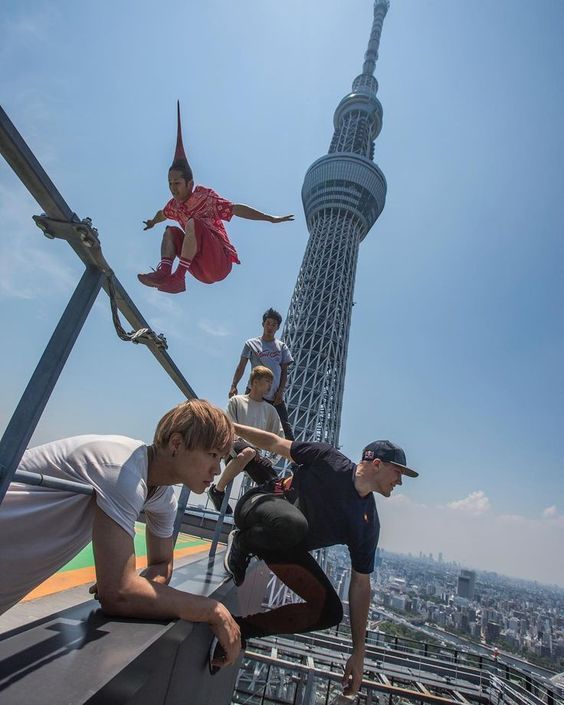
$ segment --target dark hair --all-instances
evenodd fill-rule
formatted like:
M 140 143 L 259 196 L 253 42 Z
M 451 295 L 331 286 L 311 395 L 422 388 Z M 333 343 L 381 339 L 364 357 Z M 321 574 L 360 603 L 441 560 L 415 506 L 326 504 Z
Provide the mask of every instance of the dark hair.
M 282 317 L 280 313 L 273 308 L 269 308 L 263 315 L 262 319 L 263 325 L 268 318 L 273 319 L 277 321 L 278 325 L 281 325 Z
M 180 172 L 182 176 L 187 182 L 193 180 L 193 176 L 191 167 L 187 161 L 182 159 L 183 160 L 175 160 L 169 168 L 169 172 L 172 170 Z

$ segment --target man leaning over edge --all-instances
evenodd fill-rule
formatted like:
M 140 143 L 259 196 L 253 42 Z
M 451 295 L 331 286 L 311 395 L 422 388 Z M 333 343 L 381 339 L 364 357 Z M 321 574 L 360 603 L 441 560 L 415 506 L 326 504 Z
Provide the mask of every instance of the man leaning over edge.
M 365 649 L 365 636 L 371 596 L 370 575 L 373 571 L 380 526 L 373 491 L 388 498 L 395 487 L 402 484 L 402 476 L 418 477 L 418 473 L 407 467 L 404 450 L 389 441 L 375 441 L 364 448 L 361 461 L 356 464 L 329 444 L 288 440 L 254 428 L 234 424 L 236 433 L 255 446 L 282 456 L 299 465 L 294 476 L 267 486 L 251 489 L 237 502 L 234 517 L 237 528 L 230 535 L 224 564 L 237 586 L 242 584 L 251 555 L 260 557 L 278 578 L 302 599 L 301 603 L 288 604 L 266 612 L 235 618 L 240 627 L 243 646 L 248 638 L 281 634 L 301 633 L 328 628 L 340 622 L 343 615 L 342 604 L 329 579 L 308 551 L 339 544 L 348 545 L 351 561 L 351 579 L 349 593 L 349 605 L 353 651 L 347 662 L 343 681 L 345 695 L 357 693 L 362 680 Z M 221 648 L 212 656 L 212 664 L 221 664 Z

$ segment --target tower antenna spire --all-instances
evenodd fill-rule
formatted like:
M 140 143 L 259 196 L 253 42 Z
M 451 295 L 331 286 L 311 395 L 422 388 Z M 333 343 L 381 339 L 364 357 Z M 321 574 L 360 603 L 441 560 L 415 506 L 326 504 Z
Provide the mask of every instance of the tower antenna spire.
M 378 52 L 383 24 L 384 19 L 389 8 L 389 0 L 375 0 L 374 5 L 374 14 L 371 32 L 367 49 L 365 53 L 362 74 L 374 75 L 376 62 L 378 58 Z

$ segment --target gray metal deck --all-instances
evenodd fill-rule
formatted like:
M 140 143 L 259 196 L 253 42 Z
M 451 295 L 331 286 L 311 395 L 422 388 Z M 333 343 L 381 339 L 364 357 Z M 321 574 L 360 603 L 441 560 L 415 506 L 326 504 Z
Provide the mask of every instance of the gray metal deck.
M 212 633 L 206 624 L 195 624 L 181 620 L 157 621 L 109 618 L 104 615 L 95 601 L 91 599 L 0 635 L 0 702 L 12 705 L 83 705 L 174 705 L 178 703 L 194 705 L 230 703 L 239 664 L 221 671 L 216 676 L 210 677 L 207 666 L 207 655 Z M 177 589 L 201 595 L 212 596 L 222 602 L 236 615 L 259 610 L 269 574 L 263 564 L 255 562 L 244 585 L 238 589 L 225 576 L 221 554 L 214 560 L 204 557 L 177 568 L 171 583 Z

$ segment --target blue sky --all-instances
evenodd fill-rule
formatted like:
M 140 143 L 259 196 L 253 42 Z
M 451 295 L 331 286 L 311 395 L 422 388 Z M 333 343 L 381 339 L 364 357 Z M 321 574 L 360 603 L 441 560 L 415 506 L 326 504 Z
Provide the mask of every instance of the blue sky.
M 388 200 L 382 215 L 360 248 L 341 434 L 342 449 L 353 458 L 370 439 L 390 438 L 405 446 L 409 461 L 421 470 L 420 480 L 407 481 L 396 499 L 379 502 L 385 549 L 437 552 L 471 565 L 564 585 L 564 437 L 563 225 L 564 91 L 563 4 L 558 0 L 482 0 L 393 0 L 385 22 L 376 72 L 385 123 L 376 145 L 376 160 L 388 179 Z M 98 226 L 106 258 L 155 329 L 167 335 L 171 353 L 199 395 L 223 406 L 244 339 L 259 333 L 261 312 L 271 304 L 285 314 L 308 237 L 299 194 L 306 169 L 329 148 L 334 109 L 360 71 L 372 19 L 371 0 L 258 1 L 189 3 L 172 0 L 164 11 L 151 2 L 90 3 L 7 0 L 0 21 L 0 61 L 3 106 L 72 208 Z M 0 425 L 4 427 L 82 270 L 78 259 L 64 243 L 43 238 L 30 219 L 38 209 L 3 161 L 0 167 L 0 324 L 4 333 Z M 100 296 L 34 437 L 36 442 L 83 432 L 117 432 L 150 439 L 156 419 L 180 397 L 145 349 L 126 345 L 114 336 L 106 300 Z M 277 226 L 234 219 L 228 229 L 242 261 L 226 281 L 209 288 L 191 279 L 186 296 L 167 296 L 138 285 L 135 274 L 157 264 L 160 230 L 143 232 L 141 223 L 167 201 L 167 170 L 174 148 L 175 99 L 181 98 L 186 144 L 197 180 L 230 198 L 275 213 L 295 212 L 296 222 Z

